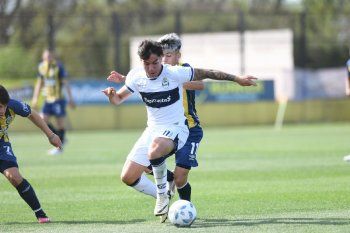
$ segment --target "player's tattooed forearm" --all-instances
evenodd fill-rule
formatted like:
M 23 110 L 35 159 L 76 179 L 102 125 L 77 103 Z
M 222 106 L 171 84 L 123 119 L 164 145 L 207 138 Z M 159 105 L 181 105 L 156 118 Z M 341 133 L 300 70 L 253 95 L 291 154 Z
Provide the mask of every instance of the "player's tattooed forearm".
M 228 74 L 220 71 L 208 69 L 195 69 L 194 81 L 195 80 L 200 80 L 207 79 L 220 80 L 235 81 L 235 75 Z

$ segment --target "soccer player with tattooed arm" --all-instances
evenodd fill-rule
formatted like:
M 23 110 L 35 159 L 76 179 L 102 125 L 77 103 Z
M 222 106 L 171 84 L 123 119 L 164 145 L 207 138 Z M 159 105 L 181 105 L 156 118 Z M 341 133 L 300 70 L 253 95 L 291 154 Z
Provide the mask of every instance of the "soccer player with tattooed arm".
M 225 80 L 235 82 L 243 86 L 248 86 L 257 85 L 254 81 L 256 78 L 252 76 L 243 76 L 241 77 L 214 70 L 200 69 L 190 67 L 165 65 L 162 64 L 163 52 L 162 45 L 158 42 L 150 40 L 143 40 L 138 48 L 138 53 L 144 68 L 136 68 L 131 70 L 126 77 L 125 85 L 117 91 L 111 86 L 102 91 L 109 98 L 110 104 L 119 105 L 134 93 L 138 93 L 146 106 L 148 119 L 146 128 L 128 155 L 127 160 L 132 161 L 123 166 L 122 177 L 123 182 L 131 186 L 137 182 L 138 188 L 134 188 L 145 193 L 153 191 L 147 190 L 152 182 L 142 175 L 146 168 L 151 165 L 156 185 L 156 203 L 154 211 L 154 215 L 161 216 L 168 214 L 169 204 L 169 200 L 167 182 L 167 171 L 165 159 L 183 147 L 185 144 L 189 134 L 188 126 L 183 107 L 183 84 L 187 82 L 206 79 L 221 80 Z M 121 82 L 124 82 L 123 76 L 112 70 L 110 77 Z

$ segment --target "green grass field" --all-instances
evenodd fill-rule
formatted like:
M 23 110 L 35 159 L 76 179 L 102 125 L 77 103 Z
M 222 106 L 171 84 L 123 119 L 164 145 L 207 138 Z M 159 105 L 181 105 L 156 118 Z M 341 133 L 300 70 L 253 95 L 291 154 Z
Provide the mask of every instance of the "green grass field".
M 68 132 L 68 144 L 64 154 L 53 157 L 45 154 L 50 147 L 42 134 L 10 134 L 14 150 L 18 158 L 22 175 L 29 180 L 35 189 L 45 210 L 54 223 L 42 225 L 38 224 L 31 211 L 4 177 L 0 178 L 0 232 L 221 232 L 350 232 L 350 165 L 342 160 L 343 156 L 350 153 L 350 124 L 313 124 L 311 125 L 287 125 L 280 131 L 275 131 L 270 126 L 224 128 L 205 128 L 205 134 L 199 150 L 199 160 L 200 166 L 191 172 L 192 198 L 198 213 L 198 218 L 191 228 L 183 229 L 176 228 L 169 223 L 159 224 L 157 218 L 152 215 L 155 201 L 151 197 L 145 196 L 122 184 L 119 177 L 125 158 L 141 131 Z M 174 161 L 170 159 L 167 166 L 173 167 Z

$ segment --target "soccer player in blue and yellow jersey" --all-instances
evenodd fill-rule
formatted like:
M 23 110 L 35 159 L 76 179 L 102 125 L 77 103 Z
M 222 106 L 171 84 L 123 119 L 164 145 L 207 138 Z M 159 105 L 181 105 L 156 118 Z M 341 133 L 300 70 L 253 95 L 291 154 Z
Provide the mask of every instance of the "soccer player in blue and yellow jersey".
M 183 147 L 175 153 L 175 158 L 176 166 L 174 172 L 174 179 L 179 195 L 180 199 L 191 201 L 191 187 L 188 181 L 188 175 L 191 167 L 197 167 L 198 163 L 196 158 L 199 145 L 203 135 L 203 131 L 200 124 L 195 105 L 195 90 L 203 90 L 205 86 L 202 81 L 192 81 L 184 84 L 183 95 L 183 105 L 189 128 L 189 136 L 184 147 Z M 191 66 L 187 63 L 181 64 L 180 61 L 181 55 L 180 51 L 182 44 L 180 38 L 174 32 L 163 36 L 158 40 L 161 44 L 163 48 L 163 63 L 175 66 L 173 65 Z
M 50 220 L 42 209 L 38 199 L 33 188 L 27 180 L 23 178 L 19 171 L 16 157 L 12 149 L 8 134 L 8 129 L 16 115 L 29 118 L 35 125 L 43 131 L 48 138 L 49 142 L 55 147 L 60 148 L 62 145 L 60 138 L 53 132 L 49 128 L 37 112 L 33 110 L 26 104 L 10 98 L 6 89 L 0 84 L 0 171 L 17 190 L 22 199 L 28 204 L 33 211 L 39 223 L 45 223 L 50 222 Z
M 64 97 L 63 88 L 64 86 L 66 88 L 69 100 L 69 105 L 74 109 L 74 104 L 70 87 L 66 78 L 67 75 L 62 63 L 58 62 L 55 58 L 53 52 L 49 50 L 44 50 L 42 57 L 42 61 L 38 67 L 38 79 L 34 91 L 32 102 L 33 109 L 37 107 L 39 94 L 41 89 L 43 89 L 43 93 L 45 97 L 45 101 L 42 110 L 43 118 L 53 132 L 54 131 L 58 135 L 63 143 L 65 142 L 65 127 L 66 105 L 66 101 Z M 55 148 L 51 150 L 50 149 L 49 154 L 54 155 L 60 154 L 63 150 Z M 52 115 L 56 118 L 57 125 L 57 129 L 55 129 L 49 120 Z
M 347 72 L 347 82 L 348 80 L 347 95 L 349 95 L 350 97 L 350 47 L 349 50 L 349 59 L 348 59 L 346 64 Z
M 346 93 L 349 97 L 350 95 L 350 47 L 349 50 L 349 58 L 346 63 L 347 73 L 347 82 Z M 347 155 L 343 157 L 344 161 L 349 162 L 350 162 L 350 155 Z

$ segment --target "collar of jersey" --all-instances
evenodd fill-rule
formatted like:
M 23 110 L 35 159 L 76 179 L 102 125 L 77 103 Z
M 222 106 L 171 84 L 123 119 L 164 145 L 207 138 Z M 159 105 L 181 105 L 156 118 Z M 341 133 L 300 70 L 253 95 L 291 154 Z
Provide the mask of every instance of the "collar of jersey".
M 164 67 L 162 64 L 162 69 L 160 73 L 157 77 L 153 78 L 147 78 L 152 81 L 159 79 L 157 78 L 160 77 L 164 69 Z

